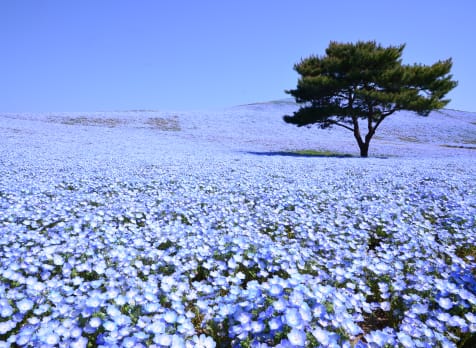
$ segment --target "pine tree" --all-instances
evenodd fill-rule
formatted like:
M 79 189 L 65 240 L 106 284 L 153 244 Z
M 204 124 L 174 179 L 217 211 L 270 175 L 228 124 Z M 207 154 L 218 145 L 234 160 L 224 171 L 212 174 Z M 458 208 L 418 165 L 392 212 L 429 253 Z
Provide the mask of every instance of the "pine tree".
M 429 67 L 421 64 L 403 65 L 401 58 L 405 45 L 384 47 L 374 41 L 364 42 L 360 41 L 354 44 L 331 42 L 324 56 L 311 56 L 302 60 L 293 67 L 300 76 L 296 89 L 285 91 L 294 97 L 297 103 L 303 105 L 292 116 L 284 115 L 284 121 L 299 126 L 308 126 L 316 123 L 322 128 L 340 126 L 352 132 L 359 146 L 361 157 L 367 157 L 370 142 L 380 124 L 387 117 L 400 110 L 410 110 L 426 117 L 432 110 L 443 108 L 450 101 L 443 97 L 458 84 L 449 73 L 452 66 L 452 59 L 439 61 Z M 367 128 L 367 133 L 363 138 L 359 121 L 362 119 Z

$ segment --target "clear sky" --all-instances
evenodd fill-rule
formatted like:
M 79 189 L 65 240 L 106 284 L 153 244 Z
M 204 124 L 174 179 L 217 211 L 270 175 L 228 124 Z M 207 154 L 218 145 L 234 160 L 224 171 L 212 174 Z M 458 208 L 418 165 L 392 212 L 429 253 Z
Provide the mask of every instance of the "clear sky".
M 97 111 L 143 109 L 174 110 L 195 110 L 224 107 L 288 97 L 283 90 L 295 88 L 298 76 L 291 67 L 299 60 L 312 54 L 323 54 L 330 41 L 349 42 L 360 40 L 375 40 L 384 45 L 407 43 L 403 57 L 404 63 L 432 64 L 438 60 L 452 57 L 454 62 L 452 73 L 460 85 L 448 96 L 453 100 L 447 107 L 476 112 L 476 1 L 472 0 L 349 0 L 315 1 L 307 0 L 56 0 L 0 0 L 0 112 L 73 111 Z

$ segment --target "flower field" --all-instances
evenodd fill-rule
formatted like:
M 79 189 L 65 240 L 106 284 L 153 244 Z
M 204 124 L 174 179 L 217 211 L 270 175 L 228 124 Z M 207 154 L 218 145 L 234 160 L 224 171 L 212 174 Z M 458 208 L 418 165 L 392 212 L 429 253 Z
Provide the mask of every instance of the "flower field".
M 379 157 L 369 158 L 301 156 L 288 150 L 314 144 L 352 154 L 357 150 L 351 139 L 330 133 L 283 127 L 277 111 L 290 106 L 274 105 L 228 110 L 229 120 L 212 115 L 187 114 L 170 117 L 143 112 L 96 114 L 87 118 L 74 115 L 0 115 L 0 346 L 88 347 L 462 347 L 476 337 L 476 164 L 474 152 L 460 139 L 476 138 L 476 125 L 467 126 L 474 115 L 453 114 L 463 125 L 445 138 L 427 141 L 438 126 L 414 135 L 421 143 L 406 141 L 391 127 L 384 131 L 388 138 L 372 145 Z M 464 145 L 447 147 L 449 138 Z M 272 114 L 277 126 L 268 124 Z

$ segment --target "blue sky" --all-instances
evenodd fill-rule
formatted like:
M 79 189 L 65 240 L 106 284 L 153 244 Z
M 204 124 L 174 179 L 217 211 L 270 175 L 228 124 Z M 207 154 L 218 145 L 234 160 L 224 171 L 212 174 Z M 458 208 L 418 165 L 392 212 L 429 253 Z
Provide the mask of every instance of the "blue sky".
M 291 67 L 302 58 L 314 54 L 323 54 L 330 41 L 349 42 L 360 40 L 374 40 L 385 45 L 406 43 L 403 59 L 405 63 L 429 64 L 452 56 L 454 63 L 452 72 L 459 85 L 449 96 L 453 101 L 447 107 L 461 110 L 476 111 L 476 65 L 475 24 L 476 2 L 472 0 L 441 1 L 435 0 L 366 1 L 256 0 L 200 0 L 126 0 L 0 0 L 0 112 L 71 111 L 97 111 L 143 109 L 174 110 L 201 110 L 285 98 L 284 90 L 294 88 L 298 77 Z

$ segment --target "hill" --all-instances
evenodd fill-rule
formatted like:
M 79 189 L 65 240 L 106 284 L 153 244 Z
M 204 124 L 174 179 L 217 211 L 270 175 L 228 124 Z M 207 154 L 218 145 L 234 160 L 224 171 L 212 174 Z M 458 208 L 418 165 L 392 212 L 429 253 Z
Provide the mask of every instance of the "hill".
M 69 153 L 81 152 L 85 156 L 93 147 L 95 153 L 110 152 L 115 148 L 128 157 L 154 158 L 158 153 L 173 152 L 224 151 L 258 153 L 280 153 L 297 150 L 314 150 L 358 155 L 358 148 L 352 135 L 349 131 L 337 127 L 330 130 L 300 128 L 286 124 L 282 120 L 282 116 L 293 112 L 297 107 L 290 99 L 244 105 L 219 110 L 192 112 L 178 112 L 142 110 L 84 113 L 0 114 L 0 134 L 3 143 L 30 143 L 36 149 L 45 153 L 65 150 Z M 383 122 L 371 144 L 370 156 L 423 157 L 458 156 L 474 156 L 476 147 L 476 113 L 451 110 L 441 110 L 424 117 L 408 112 L 396 113 Z

